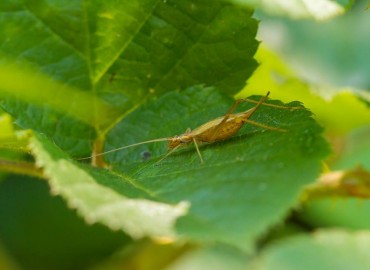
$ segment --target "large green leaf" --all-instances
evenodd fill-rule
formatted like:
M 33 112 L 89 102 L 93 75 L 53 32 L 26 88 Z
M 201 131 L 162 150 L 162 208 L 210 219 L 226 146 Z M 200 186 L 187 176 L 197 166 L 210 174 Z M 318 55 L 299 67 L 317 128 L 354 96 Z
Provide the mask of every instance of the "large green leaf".
M 327 146 L 321 135 L 322 130 L 311 117 L 311 113 L 304 109 L 286 110 L 263 106 L 251 119 L 268 125 L 286 129 L 286 132 L 267 131 L 257 127 L 247 125 L 240 131 L 238 136 L 227 141 L 201 147 L 201 152 L 206 164 L 201 164 L 193 147 L 176 152 L 160 163 L 156 163 L 166 152 L 166 143 L 149 144 L 108 154 L 106 158 L 113 172 L 99 170 L 77 164 L 70 160 L 43 137 L 38 136 L 33 140 L 32 148 L 38 164 L 43 167 L 54 192 L 60 194 L 90 222 L 99 221 L 113 228 L 123 229 L 133 236 L 179 236 L 196 241 L 205 242 L 221 241 L 246 250 L 251 248 L 255 240 L 271 226 L 281 220 L 296 203 L 301 189 L 316 178 L 320 169 L 320 161 L 327 153 Z M 172 92 L 140 108 L 126 117 L 108 134 L 106 150 L 140 141 L 179 134 L 189 127 L 193 128 L 218 116 L 222 116 L 234 101 L 210 88 L 194 87 L 182 92 Z M 240 105 L 240 110 L 244 110 L 256 104 L 244 104 Z M 297 102 L 288 106 L 301 106 Z M 276 101 L 270 101 L 275 104 L 282 104 Z
M 45 175 L 50 178 L 50 183 L 53 193 L 61 195 L 67 199 L 70 207 L 77 208 L 89 224 L 99 221 L 105 224 L 113 230 L 123 229 L 133 237 L 141 237 L 145 235 L 158 236 L 173 236 L 173 224 L 177 217 L 186 213 L 188 205 L 186 202 L 173 206 L 149 200 L 146 198 L 152 198 L 151 192 L 144 189 L 132 182 L 128 176 L 122 176 L 100 170 L 96 170 L 90 167 L 86 166 L 82 168 L 71 162 L 63 152 L 55 147 L 43 136 L 36 136 L 31 143 L 31 148 L 37 158 L 37 164 L 44 169 Z M 138 199 L 131 199 L 133 197 Z
M 370 268 L 370 257 L 367 255 L 370 247 L 370 236 L 369 232 L 363 232 L 351 233 L 339 230 L 324 230 L 310 235 L 305 235 L 289 238 L 283 241 L 278 241 L 263 251 L 261 255 L 256 260 L 254 266 L 249 268 L 255 270 L 291 270 L 334 269 L 338 270 L 343 269 L 366 269 Z
M 85 90 L 104 99 L 121 112 L 110 119 L 111 124 L 144 101 L 153 94 L 157 94 L 202 83 L 217 86 L 230 95 L 241 89 L 257 65 L 253 57 L 258 43 L 255 38 L 258 23 L 251 17 L 252 11 L 221 1 L 214 1 L 210 6 L 208 1 L 175 1 L 137 0 L 128 2 L 106 1 L 27 1 L 4 1 L 0 5 L 0 55 L 9 61 L 30 66 L 53 79 L 73 87 Z M 71 153 L 78 154 L 88 150 L 92 139 L 103 134 L 107 126 L 101 126 L 101 122 L 92 120 L 90 126 L 55 112 L 54 103 L 41 106 L 27 103 L 13 98 L 3 101 L 4 108 L 15 116 L 17 121 L 22 127 L 33 128 L 52 137 L 57 144 Z M 102 115 L 98 105 L 88 105 L 72 96 L 62 94 L 54 99 L 63 98 L 86 113 L 96 116 Z M 49 83 L 36 87 L 40 91 L 54 92 Z M 35 85 L 24 84 L 23 92 L 34 91 Z

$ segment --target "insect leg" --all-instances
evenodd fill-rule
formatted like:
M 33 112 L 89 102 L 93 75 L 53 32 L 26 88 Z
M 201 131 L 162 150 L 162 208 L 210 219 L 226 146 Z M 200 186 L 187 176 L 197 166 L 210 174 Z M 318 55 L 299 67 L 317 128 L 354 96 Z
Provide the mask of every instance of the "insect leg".
M 258 126 L 266 129 L 278 131 L 283 132 L 287 132 L 287 130 L 274 127 L 273 127 L 259 123 L 248 119 L 243 119 L 242 121 L 246 123 L 248 123 L 252 125 Z
M 237 107 L 241 102 L 245 101 L 245 99 L 239 99 L 234 102 L 234 103 L 228 110 L 224 116 L 224 117 L 220 123 L 216 126 L 215 130 L 217 131 L 218 127 L 222 126 L 223 122 L 224 124 L 230 116 Z M 269 92 L 267 95 L 268 96 Z
M 303 107 L 302 106 L 298 106 L 292 107 L 280 105 L 271 104 L 263 102 L 262 105 L 276 108 L 283 109 L 292 110 L 303 109 Z M 254 100 L 246 98 L 242 100 L 244 100 L 244 101 L 252 103 L 258 104 L 259 101 Z
M 195 147 L 199 157 L 202 164 L 204 163 L 204 161 L 200 152 L 196 139 L 193 137 L 192 139 L 194 143 Z
M 240 103 L 244 101 L 243 99 L 239 99 L 234 102 L 234 103 L 228 110 L 224 116 L 224 117 L 220 123 L 216 126 L 214 128 L 210 136 L 209 141 L 211 142 L 213 138 L 217 133 L 224 123 L 229 119 L 233 112 L 237 107 Z
M 175 151 L 175 150 L 181 146 L 181 144 L 178 145 L 172 149 L 163 157 L 158 161 L 155 163 L 160 163 L 162 161 Z

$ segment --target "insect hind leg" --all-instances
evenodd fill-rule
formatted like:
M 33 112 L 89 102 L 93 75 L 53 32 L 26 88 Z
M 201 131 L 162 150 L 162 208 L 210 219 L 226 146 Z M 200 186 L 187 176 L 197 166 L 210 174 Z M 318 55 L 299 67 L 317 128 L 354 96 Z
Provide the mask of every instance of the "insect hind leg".
M 228 119 L 229 119 L 233 112 L 240 103 L 245 101 L 245 99 L 239 99 L 234 102 L 234 103 L 229 109 L 222 120 L 214 129 L 211 135 L 210 136 L 210 142 L 219 130 Z M 268 90 L 267 94 L 258 101 L 256 106 L 250 109 L 250 111 L 248 115 L 248 118 L 258 109 L 261 104 L 263 104 L 268 97 L 270 93 Z
M 180 144 L 178 145 L 172 149 L 163 157 L 158 161 L 155 163 L 157 164 L 161 162 L 165 159 L 170 155 L 176 151 L 174 150 L 176 150 L 182 145 Z
M 246 119 L 242 120 L 246 123 L 256 126 L 261 127 L 265 129 L 277 131 L 282 132 L 287 132 L 287 130 L 285 129 L 278 128 L 270 126 L 256 122 L 248 119 Z
M 303 107 L 301 106 L 296 106 L 292 107 L 280 105 L 278 105 L 272 104 L 264 102 L 260 105 L 269 106 L 267 107 L 272 107 L 280 109 L 293 110 L 303 109 Z M 245 99 L 241 99 L 244 101 L 257 104 L 260 102 L 252 99 L 247 98 L 243 98 Z

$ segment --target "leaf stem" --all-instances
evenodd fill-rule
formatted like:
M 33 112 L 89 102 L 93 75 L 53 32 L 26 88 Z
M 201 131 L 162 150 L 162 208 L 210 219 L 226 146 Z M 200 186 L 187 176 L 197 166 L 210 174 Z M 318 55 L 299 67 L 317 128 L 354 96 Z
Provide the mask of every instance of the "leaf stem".
M 11 173 L 20 174 L 37 177 L 38 178 L 45 179 L 45 175 L 44 175 L 42 170 L 41 169 L 36 167 L 35 164 L 27 162 L 16 161 L 0 159 L 0 171 Z
M 104 136 L 98 136 L 94 142 L 93 144 L 92 163 L 93 166 L 100 167 L 104 168 L 106 164 L 105 163 L 102 156 L 100 154 L 103 150 L 103 146 L 105 138 Z

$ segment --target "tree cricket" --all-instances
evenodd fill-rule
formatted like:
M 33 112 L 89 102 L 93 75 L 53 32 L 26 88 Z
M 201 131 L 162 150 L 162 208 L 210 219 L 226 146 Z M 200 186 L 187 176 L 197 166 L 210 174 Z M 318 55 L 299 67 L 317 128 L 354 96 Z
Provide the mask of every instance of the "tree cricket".
M 162 161 L 170 155 L 180 147 L 194 143 L 195 148 L 201 162 L 203 165 L 204 161 L 199 148 L 199 143 L 213 143 L 226 140 L 236 134 L 241 128 L 246 123 L 267 129 L 282 132 L 287 132 L 287 130 L 269 126 L 250 120 L 250 118 L 260 107 L 262 105 L 283 109 L 291 109 L 293 110 L 300 107 L 288 107 L 265 103 L 270 93 L 268 91 L 267 94 L 258 101 L 252 100 L 247 98 L 236 100 L 232 106 L 228 110 L 225 115 L 214 119 L 192 130 L 188 128 L 183 134 L 170 137 L 155 139 L 141 142 L 121 147 L 84 158 L 80 159 L 86 159 L 98 156 L 124 149 L 144 144 L 163 141 L 167 141 L 169 150 L 167 154 L 158 161 L 158 163 Z M 257 104 L 255 106 L 243 112 L 233 114 L 233 112 L 242 101 L 252 102 Z

